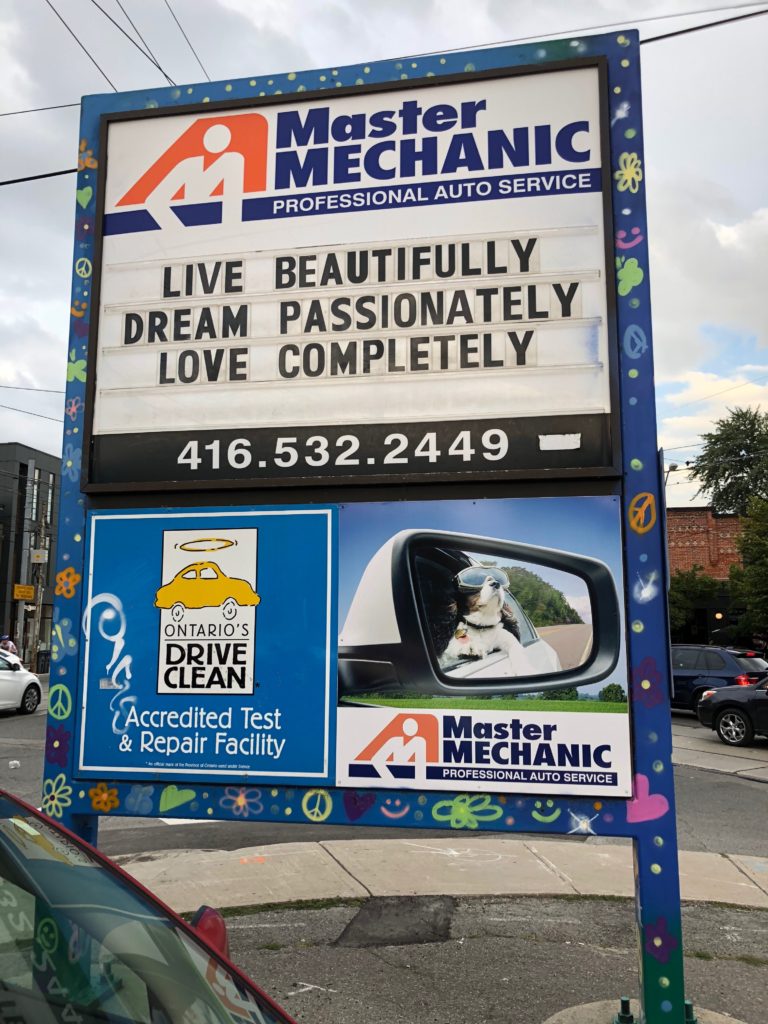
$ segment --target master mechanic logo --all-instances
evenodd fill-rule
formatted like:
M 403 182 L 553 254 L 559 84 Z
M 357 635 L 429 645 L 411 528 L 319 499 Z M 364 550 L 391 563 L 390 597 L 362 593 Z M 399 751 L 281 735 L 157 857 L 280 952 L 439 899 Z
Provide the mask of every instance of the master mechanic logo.
M 154 162 L 115 204 L 117 208 L 130 207 L 135 209 L 107 214 L 105 218 L 105 234 L 109 234 L 204 225 L 241 223 L 244 196 L 265 190 L 266 184 L 268 122 L 260 113 L 247 113 L 197 119 Z
M 351 777 L 395 779 L 426 780 L 426 764 L 436 764 L 440 759 L 438 720 L 433 715 L 403 713 L 395 716 L 359 753 L 349 767 L 349 773 Z

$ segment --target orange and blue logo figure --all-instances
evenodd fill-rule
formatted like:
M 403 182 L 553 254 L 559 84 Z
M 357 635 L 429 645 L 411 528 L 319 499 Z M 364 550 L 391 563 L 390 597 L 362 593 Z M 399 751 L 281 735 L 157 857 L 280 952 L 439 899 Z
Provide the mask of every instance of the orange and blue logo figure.
M 355 759 L 355 763 L 366 762 L 374 769 L 373 773 L 380 778 L 389 778 L 425 781 L 427 764 L 439 762 L 439 731 L 437 719 L 432 715 L 403 713 L 395 716 L 360 752 Z
M 118 209 L 143 206 L 159 227 L 178 227 L 180 222 L 187 226 L 208 223 L 239 223 L 242 218 L 242 202 L 244 195 L 263 191 L 266 187 L 268 122 L 259 112 L 198 118 L 151 165 L 115 204 Z

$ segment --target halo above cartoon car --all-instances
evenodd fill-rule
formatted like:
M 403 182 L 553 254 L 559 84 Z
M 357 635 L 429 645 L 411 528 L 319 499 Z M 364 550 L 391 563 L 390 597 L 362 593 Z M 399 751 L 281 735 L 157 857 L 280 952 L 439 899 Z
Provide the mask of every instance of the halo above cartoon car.
M 171 581 L 157 589 L 154 605 L 159 609 L 170 609 L 175 622 L 182 620 L 186 609 L 199 609 L 211 607 L 221 607 L 225 619 L 235 619 L 239 607 L 254 607 L 259 604 L 260 598 L 247 581 L 227 576 L 214 561 L 201 561 L 189 565 L 180 570 Z

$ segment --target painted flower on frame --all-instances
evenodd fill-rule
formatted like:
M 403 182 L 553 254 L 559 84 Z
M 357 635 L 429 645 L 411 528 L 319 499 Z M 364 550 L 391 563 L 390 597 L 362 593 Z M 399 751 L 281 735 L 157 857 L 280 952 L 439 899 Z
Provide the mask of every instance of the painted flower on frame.
M 93 150 L 88 147 L 88 143 L 86 139 L 81 139 L 78 152 L 78 170 L 93 169 L 98 168 L 98 162 L 93 156 Z
M 637 665 L 632 674 L 632 685 L 631 690 L 632 700 L 650 709 L 663 702 L 664 698 L 661 688 L 661 673 L 654 658 L 647 656 Z
M 89 789 L 88 792 L 93 809 L 104 813 L 108 813 L 119 806 L 119 801 L 116 788 L 109 788 L 106 782 L 101 782 Z
M 76 588 L 82 577 L 75 571 L 74 567 L 70 565 L 56 575 L 55 595 L 64 597 L 70 599 L 75 596 Z
M 76 448 L 72 443 L 68 443 L 64 448 L 62 459 L 62 473 L 68 479 L 75 482 L 79 479 L 81 468 L 81 462 L 82 452 L 80 448 Z
M 78 413 L 84 404 L 79 396 L 75 396 L 67 401 L 65 407 L 65 413 L 73 422 L 77 417 Z
M 619 169 L 613 173 L 619 192 L 629 191 L 634 194 L 638 192 L 640 182 L 644 179 L 640 159 L 637 153 L 622 152 L 619 157 Z
M 668 931 L 666 918 L 660 916 L 655 923 L 647 923 L 644 929 L 645 951 L 662 964 L 667 963 L 672 953 L 679 945 L 678 939 Z
M 58 606 L 54 611 L 51 641 L 51 658 L 53 662 L 60 662 L 65 656 L 77 654 L 77 640 L 73 633 L 73 624 L 71 619 L 60 615 Z
M 74 347 L 70 352 L 70 357 L 67 366 L 67 382 L 72 383 L 73 381 L 86 382 L 86 359 L 77 359 Z
M 231 787 L 227 787 L 220 801 L 220 805 L 222 809 L 236 816 L 246 818 L 252 815 L 260 815 L 263 811 L 260 789 L 251 789 Z
M 136 785 L 132 786 L 124 802 L 124 809 L 132 814 L 139 816 L 147 816 L 151 815 L 153 808 L 153 803 L 154 785 Z
M 477 829 L 480 821 L 496 821 L 503 813 L 503 808 L 492 803 L 492 799 L 488 794 L 480 795 L 462 794 L 452 799 L 440 801 L 433 806 L 432 815 L 436 821 L 448 821 L 451 828 L 458 829 L 464 828 Z
M 48 762 L 62 767 L 66 767 L 70 744 L 71 734 L 67 727 L 62 725 L 56 726 L 49 725 L 46 736 L 45 757 Z
M 46 778 L 43 784 L 43 792 L 41 804 L 42 811 L 53 818 L 62 818 L 65 809 L 71 805 L 72 787 L 67 784 L 66 777 L 62 771 L 54 779 Z

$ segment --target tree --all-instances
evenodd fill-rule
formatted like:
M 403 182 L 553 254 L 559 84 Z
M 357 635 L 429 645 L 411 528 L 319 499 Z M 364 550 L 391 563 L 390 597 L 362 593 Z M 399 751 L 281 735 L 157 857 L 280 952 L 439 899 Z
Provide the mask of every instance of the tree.
M 627 699 L 627 694 L 619 683 L 610 683 L 603 688 L 599 693 L 599 700 L 614 703 L 624 703 Z
M 583 620 L 579 613 L 571 607 L 563 593 L 535 573 L 519 566 L 501 566 L 510 583 L 510 591 L 518 601 L 535 626 L 542 626 L 568 624 L 581 624 Z
M 764 637 L 768 631 L 768 501 L 754 496 L 748 503 L 742 534 L 737 541 L 743 564 L 743 570 L 735 575 L 740 598 L 746 608 L 746 614 L 741 631 Z
M 703 435 L 703 452 L 693 460 L 691 474 L 701 485 L 697 493 L 708 496 L 714 512 L 746 515 L 749 500 L 752 496 L 768 500 L 768 414 L 756 409 L 738 407 L 729 411 L 728 417 L 715 422 L 715 431 Z
M 678 570 L 671 575 L 669 595 L 669 613 L 670 631 L 674 639 L 677 635 L 690 642 L 692 633 L 697 631 L 696 615 L 699 610 L 708 607 L 718 600 L 722 595 L 725 584 L 705 574 L 701 566 L 696 565 L 690 570 Z M 707 636 L 698 638 L 700 642 L 707 642 Z
M 568 687 L 561 689 L 544 691 L 541 695 L 542 700 L 557 701 L 564 701 L 579 700 L 579 695 L 578 690 L 574 687 Z

